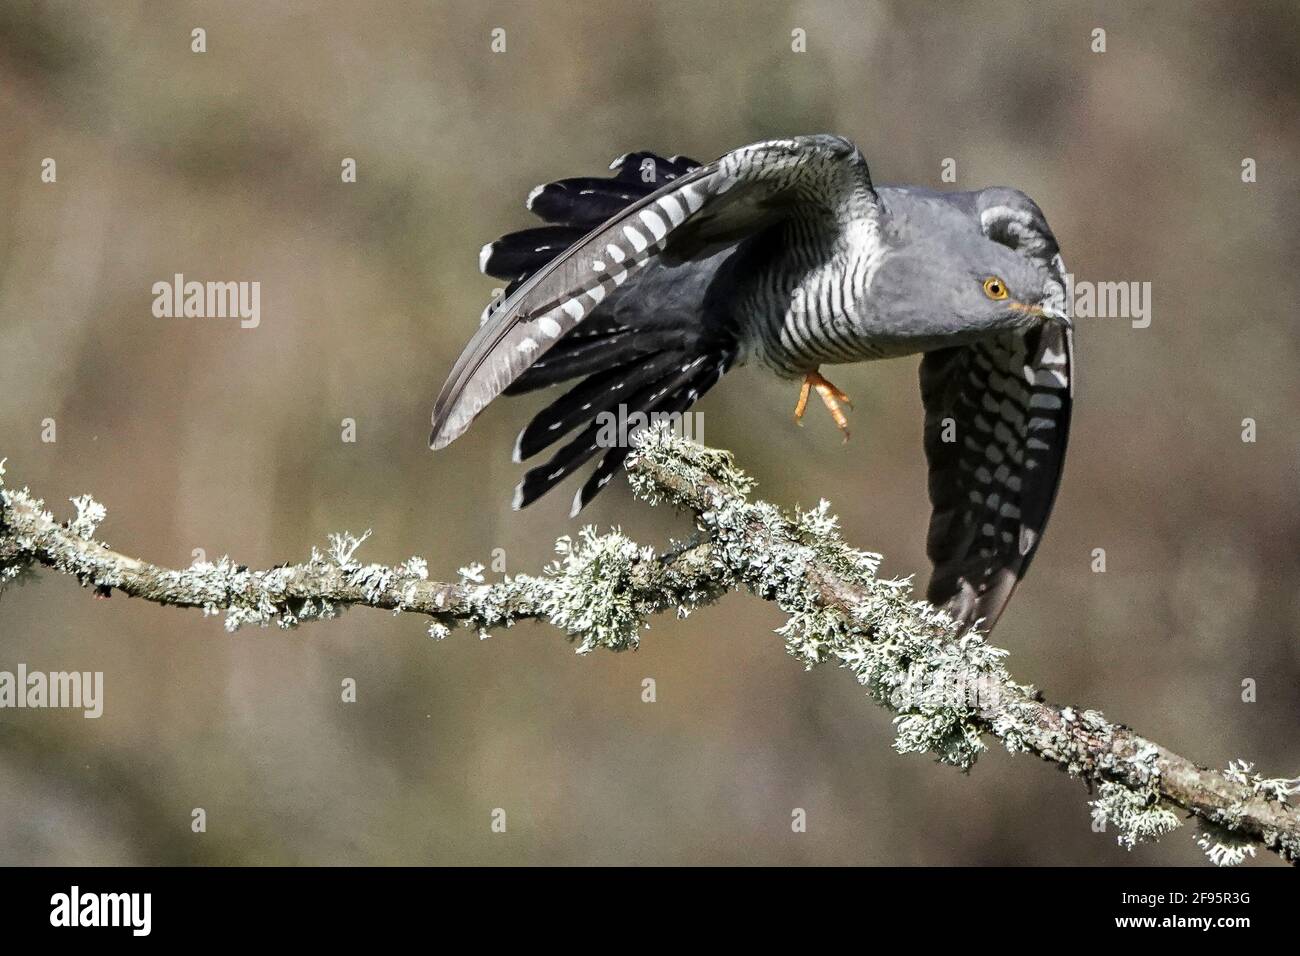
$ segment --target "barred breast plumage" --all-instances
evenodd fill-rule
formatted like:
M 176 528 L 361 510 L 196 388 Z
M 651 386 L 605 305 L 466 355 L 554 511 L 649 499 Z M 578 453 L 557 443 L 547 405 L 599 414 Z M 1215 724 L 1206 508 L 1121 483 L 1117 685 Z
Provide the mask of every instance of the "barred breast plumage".
M 766 246 L 753 251 L 767 260 L 764 268 L 744 270 L 751 278 L 739 282 L 734 307 L 745 318 L 742 337 L 743 356 L 753 356 L 783 377 L 797 377 L 824 364 L 849 363 L 884 357 L 887 348 L 874 337 L 868 292 L 871 277 L 886 251 L 869 221 L 841 236 L 830 235 L 816 219 L 792 219 L 771 232 Z

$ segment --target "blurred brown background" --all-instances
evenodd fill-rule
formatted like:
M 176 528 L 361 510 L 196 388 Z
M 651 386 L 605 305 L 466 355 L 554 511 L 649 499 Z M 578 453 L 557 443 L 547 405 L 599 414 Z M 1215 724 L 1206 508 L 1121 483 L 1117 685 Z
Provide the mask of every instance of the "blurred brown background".
M 512 514 L 510 445 L 537 398 L 496 404 L 464 441 L 435 456 L 425 447 L 431 401 L 494 285 L 475 271 L 479 245 L 529 221 L 521 201 L 536 182 L 599 171 L 618 153 L 644 147 L 705 158 L 767 136 L 834 130 L 860 144 L 878 181 L 938 185 L 943 158 L 957 159 L 958 188 L 1014 184 L 1040 201 L 1079 279 L 1151 281 L 1154 322 L 1081 321 L 1073 444 L 1055 517 L 1033 569 L 995 635 L 1016 673 L 1057 699 L 1093 706 L 1207 765 L 1245 756 L 1271 776 L 1300 772 L 1300 550 L 1297 291 L 1300 10 L 1294 3 L 497 3 L 461 0 L 355 3 L 7 3 L 0 10 L 0 446 L 11 476 L 56 504 L 89 491 L 110 508 L 100 536 L 125 552 L 183 567 L 196 547 L 258 567 L 302 558 L 331 531 L 375 529 L 361 557 L 387 563 L 424 553 L 436 578 L 503 547 L 510 572 L 537 570 L 568 521 L 569 490 Z M 1190 827 L 1130 854 L 1091 829 L 1084 788 L 1033 760 L 989 752 L 970 776 L 892 751 L 890 721 L 842 671 L 805 672 L 782 651 L 775 608 L 739 594 L 685 622 L 658 619 L 638 652 L 580 657 L 542 626 L 431 643 L 421 620 L 361 611 L 298 631 L 223 631 L 219 620 L 121 598 L 95 602 L 71 580 L 45 574 L 0 601 L 0 668 L 104 670 L 106 714 L 0 711 L 0 863 L 657 863 L 1132 864 L 1200 862 Z M 853 442 L 842 448 L 827 416 L 793 427 L 794 389 L 752 368 L 734 374 L 702 404 L 708 443 L 733 448 L 769 499 L 788 505 L 830 497 L 853 543 L 885 552 L 887 573 L 925 575 L 926 508 L 915 359 L 840 369 L 833 378 L 857 399 Z M 194 279 L 261 281 L 262 323 L 153 318 L 151 285 L 179 271 Z M 655 543 L 685 531 L 684 519 L 634 503 L 620 481 L 582 517 Z M 191 808 L 207 809 L 208 833 L 190 833 Z M 507 809 L 509 833 L 489 832 L 494 807 Z M 57 159 L 58 184 L 40 182 L 42 158 Z M 359 182 L 340 182 L 342 158 L 357 159 Z M 1241 183 L 1242 158 L 1258 160 L 1258 183 Z M 658 703 L 640 702 L 642 678 L 657 679 Z M 808 833 L 791 833 L 793 807 L 808 810 Z M 340 442 L 342 418 L 357 419 L 358 442 Z M 190 29 L 202 26 L 209 52 L 190 52 Z M 1257 419 L 1258 443 L 1241 442 L 1242 418 Z M 339 701 L 346 677 L 358 681 L 358 703 Z M 807 30 L 807 53 L 791 53 L 792 29 Z M 57 420 L 57 443 L 41 443 L 42 419 Z M 1242 679 L 1258 681 L 1258 702 L 1241 702 Z M 1107 30 L 1106 53 L 1090 51 L 1093 28 Z M 495 27 L 506 29 L 506 53 L 488 48 Z M 1109 570 L 1089 570 L 1100 546 Z

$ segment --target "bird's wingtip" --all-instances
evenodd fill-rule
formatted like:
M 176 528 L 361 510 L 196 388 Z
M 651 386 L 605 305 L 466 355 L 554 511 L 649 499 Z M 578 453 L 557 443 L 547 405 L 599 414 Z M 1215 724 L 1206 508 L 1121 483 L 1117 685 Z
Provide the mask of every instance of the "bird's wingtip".
M 445 448 L 467 431 L 474 416 L 465 416 L 460 409 L 460 402 L 447 400 L 444 395 L 435 404 L 432 416 L 432 429 L 429 440 L 430 448 L 435 451 Z
M 448 427 L 447 423 L 440 421 L 435 417 L 429 440 L 429 446 L 431 450 L 436 451 L 443 449 L 453 442 L 461 433 Z
M 576 517 L 582 510 L 586 503 L 583 497 L 583 489 L 580 487 L 575 494 L 572 500 L 569 515 L 570 519 Z

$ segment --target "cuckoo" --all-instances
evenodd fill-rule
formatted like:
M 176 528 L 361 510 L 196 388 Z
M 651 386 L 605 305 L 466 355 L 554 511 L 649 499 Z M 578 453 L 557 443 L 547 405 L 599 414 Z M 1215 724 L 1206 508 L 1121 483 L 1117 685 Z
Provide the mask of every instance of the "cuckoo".
M 601 413 L 681 414 L 732 369 L 749 361 L 801 386 L 794 415 L 801 417 L 814 393 L 847 437 L 849 398 L 821 374 L 823 366 L 918 354 L 931 514 L 926 550 L 935 568 L 926 596 L 965 625 L 993 626 L 1035 553 L 1060 482 L 1072 397 L 1072 336 L 1058 244 L 1037 204 L 1010 187 L 958 192 L 873 184 L 863 155 L 850 141 L 830 134 L 759 142 L 705 164 L 646 152 L 628 154 L 611 163 L 612 176 L 563 179 L 533 189 L 526 207 L 547 224 L 507 235 L 482 248 L 481 271 L 508 283 L 456 363 L 434 406 L 431 446 L 445 448 L 499 393 L 517 394 L 578 380 L 538 413 L 519 434 L 513 456 L 521 462 L 559 444 L 548 461 L 528 471 L 516 489 L 514 507 L 524 507 L 596 458 L 574 497 L 575 514 L 614 477 L 631 449 L 601 440 Z

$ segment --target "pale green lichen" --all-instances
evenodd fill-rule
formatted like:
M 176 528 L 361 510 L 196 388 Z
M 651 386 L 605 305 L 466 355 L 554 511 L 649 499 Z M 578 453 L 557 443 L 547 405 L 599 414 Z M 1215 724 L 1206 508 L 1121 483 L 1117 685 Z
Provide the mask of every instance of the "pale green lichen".
M 576 651 L 582 655 L 601 647 L 617 651 L 635 648 L 650 616 L 674 608 L 680 617 L 718 597 L 723 591 L 704 569 L 683 567 L 681 563 L 662 561 L 652 548 L 640 546 L 616 529 L 601 536 L 590 526 L 582 528 L 576 539 L 565 536 L 556 542 L 557 559 L 547 566 L 541 576 L 517 575 L 492 585 L 482 584 L 468 588 L 461 612 L 464 624 L 478 629 L 483 637 L 493 628 L 513 625 L 521 616 L 540 617 L 565 632 L 577 644 Z M 481 573 L 481 564 L 461 569 L 466 582 L 473 582 Z
M 1229 779 L 1242 785 L 1250 786 L 1255 794 L 1269 800 L 1286 803 L 1289 796 L 1300 794 L 1300 779 L 1276 778 L 1265 778 L 1259 773 L 1254 771 L 1253 763 L 1243 760 L 1234 760 L 1229 763 L 1223 774 Z
M 1077 745 L 1072 745 L 1074 755 L 1066 763 L 1066 768 L 1073 774 L 1085 763 L 1090 763 L 1092 772 L 1123 780 L 1107 779 L 1099 785 L 1097 799 L 1090 801 L 1093 817 L 1111 824 L 1118 830 L 1117 842 L 1130 851 L 1139 842 L 1153 842 L 1182 824 L 1179 814 L 1160 797 L 1160 749 L 1150 741 L 1140 740 L 1134 753 L 1117 754 L 1110 746 L 1114 728 L 1099 711 L 1091 710 L 1077 712 L 1068 707 L 1061 709 L 1061 717 L 1067 724 L 1077 724 L 1085 737 L 1098 743 L 1088 754 L 1080 753 Z
M 43 501 L 32 497 L 27 488 L 9 489 L 4 486 L 5 465 L 8 459 L 0 459 L 0 538 L 5 546 L 0 549 L 0 595 L 12 583 L 24 584 L 35 577 L 34 564 L 29 555 L 35 543 L 32 537 L 8 526 L 5 517 L 11 508 L 18 507 L 31 508 L 38 511 L 43 510 Z
M 1038 703 L 1032 686 L 1015 684 L 1002 663 L 1007 654 L 974 631 L 963 633 L 944 612 L 912 597 L 910 581 L 876 578 L 881 556 L 847 546 L 826 501 L 788 517 L 771 504 L 746 500 L 754 485 L 725 451 L 706 449 L 662 427 L 644 431 L 629 463 L 632 491 L 650 504 L 668 503 L 695 513 L 699 534 L 661 557 L 615 530 L 599 535 L 590 527 L 556 542 L 557 558 L 539 576 L 519 575 L 488 584 L 479 562 L 461 568 L 459 585 L 420 589 L 428 577 L 427 562 L 416 556 L 394 567 L 359 563 L 355 554 L 370 535 L 331 534 L 325 555 L 313 548 L 307 564 L 255 572 L 224 558 L 178 571 L 158 570 L 155 600 L 174 594 L 214 615 L 225 611 L 227 631 L 249 624 L 286 627 L 335 616 L 357 599 L 400 612 L 415 605 L 435 617 L 428 634 L 442 640 L 456 623 L 477 630 L 481 637 L 524 619 L 543 619 L 563 630 L 582 655 L 600 647 L 618 651 L 635 648 L 650 616 L 674 609 L 680 618 L 741 586 L 777 604 L 788 617 L 779 630 L 788 652 L 808 668 L 829 662 L 849 670 L 874 699 L 895 711 L 897 751 L 934 754 L 940 761 L 968 770 L 985 747 L 981 734 L 991 730 L 1010 752 L 1034 750 L 1076 775 L 1105 776 L 1092 811 L 1116 827 L 1123 846 L 1157 838 L 1178 825 L 1178 816 L 1159 800 L 1159 748 L 1145 742 L 1131 755 L 1111 745 L 1116 730 L 1098 711 L 1061 708 L 1058 721 Z M 12 507 L 37 512 L 43 521 L 54 521 L 26 491 L 5 490 L 0 460 L 0 588 L 27 572 L 39 550 L 43 561 L 96 587 L 119 587 L 121 570 L 115 561 L 51 534 L 41 540 L 3 524 Z M 1240 862 L 1254 847 L 1236 831 L 1245 809 L 1233 806 L 1206 819 L 1198 843 L 1219 866 Z M 1260 777 L 1247 763 L 1232 763 L 1225 775 L 1267 800 L 1282 802 L 1300 790 L 1300 781 Z M 106 511 L 85 495 L 72 501 L 78 512 L 65 528 L 81 541 L 91 541 Z M 1300 858 L 1300 846 L 1287 834 L 1267 833 L 1264 841 L 1290 859 Z M 294 597 L 303 577 L 330 583 L 327 596 Z
M 394 568 L 378 565 L 361 565 L 353 555 L 368 534 L 357 537 L 346 533 L 331 536 L 326 556 L 313 548 L 309 562 L 300 567 L 282 567 L 253 572 L 228 558 L 197 562 L 183 570 L 156 569 L 149 583 L 150 595 L 163 602 L 199 605 L 205 615 L 225 614 L 225 627 L 230 632 L 246 625 L 292 627 L 307 621 L 337 617 L 345 605 L 321 596 L 302 598 L 293 595 L 291 585 L 304 571 L 313 576 L 338 570 L 346 587 L 359 589 L 364 599 L 372 602 L 389 589 L 403 590 L 428 577 L 424 559 L 414 558 Z M 5 515 L 28 514 L 36 517 L 15 528 L 3 527 L 7 555 L 0 565 L 0 586 L 14 580 L 31 568 L 38 553 L 57 570 L 75 577 L 83 584 L 106 590 L 124 585 L 126 569 L 119 558 L 98 548 L 86 548 L 71 542 L 41 501 L 27 491 L 5 488 L 0 468 L 0 500 Z M 94 542 L 95 532 L 107 514 L 103 506 L 86 495 L 71 500 L 78 514 L 61 528 L 80 542 Z
M 1094 817 L 1116 827 L 1118 844 L 1130 850 L 1139 842 L 1155 841 L 1178 827 L 1181 821 L 1179 815 L 1162 803 L 1158 793 L 1152 789 L 1135 790 L 1118 783 L 1107 781 L 1099 785 L 1097 799 L 1090 801 Z
M 1196 836 L 1196 842 L 1213 864 L 1220 867 L 1229 867 L 1241 864 L 1245 859 L 1256 855 L 1256 848 L 1253 841 L 1240 834 L 1208 822 L 1203 822 Z
M 697 523 L 714 546 L 715 557 L 728 578 L 778 605 L 789 617 L 780 630 L 789 653 L 808 667 L 830 661 L 851 671 L 873 698 L 897 711 L 895 748 L 904 753 L 934 753 L 939 760 L 968 770 L 983 749 L 976 701 L 905 693 L 906 686 L 960 683 L 968 687 L 1016 687 L 1000 663 L 1006 652 L 989 645 L 974 631 L 958 637 L 958 627 L 944 612 L 911 597 L 910 581 L 877 579 L 880 555 L 851 548 L 840 537 L 838 523 L 824 500 L 813 510 L 797 511 L 792 521 L 771 504 L 744 500 L 753 485 L 727 453 L 707 450 L 664 429 L 646 432 L 631 463 L 633 492 L 651 502 L 665 501 L 697 510 Z M 812 569 L 852 586 L 859 597 L 848 607 L 828 603 L 808 578 Z
M 96 529 L 106 516 L 106 510 L 104 506 L 96 501 L 88 495 L 83 495 L 70 500 L 77 510 L 77 516 L 68 523 L 68 530 L 84 540 L 93 540 Z
M 1247 809 L 1242 803 L 1236 803 L 1224 808 L 1218 808 L 1201 820 L 1201 828 L 1197 836 L 1197 844 L 1204 851 L 1211 862 L 1218 866 L 1235 866 L 1257 853 L 1255 839 L 1239 831 Z M 1226 778 L 1242 787 L 1249 787 L 1253 796 L 1269 801 L 1287 804 L 1290 797 L 1300 792 L 1300 780 L 1285 778 L 1266 778 L 1254 770 L 1254 764 L 1244 760 L 1232 760 L 1223 772 Z M 1264 844 L 1278 848 L 1286 858 L 1293 860 L 1300 859 L 1300 840 L 1275 830 L 1264 833 Z

